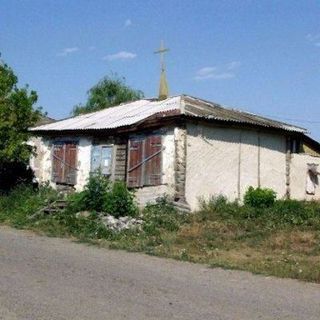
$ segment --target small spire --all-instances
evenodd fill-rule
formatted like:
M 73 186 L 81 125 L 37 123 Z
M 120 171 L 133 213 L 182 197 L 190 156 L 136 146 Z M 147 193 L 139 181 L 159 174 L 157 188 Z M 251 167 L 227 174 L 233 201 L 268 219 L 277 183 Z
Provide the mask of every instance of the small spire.
M 160 54 L 161 70 L 160 80 L 159 93 L 159 100 L 163 100 L 168 98 L 169 94 L 168 84 L 167 83 L 165 65 L 164 58 L 164 54 L 170 50 L 166 48 L 165 49 L 163 40 L 162 39 L 160 47 L 157 51 L 153 52 L 156 54 Z

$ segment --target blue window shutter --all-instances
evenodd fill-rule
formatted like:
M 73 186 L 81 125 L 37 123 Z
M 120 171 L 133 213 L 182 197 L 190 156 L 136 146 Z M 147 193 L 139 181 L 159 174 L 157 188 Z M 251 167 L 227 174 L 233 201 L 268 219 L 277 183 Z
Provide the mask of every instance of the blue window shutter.
M 95 145 L 92 146 L 91 155 L 91 171 L 94 172 L 98 170 L 99 170 L 101 161 L 101 146 Z
M 105 175 L 110 175 L 112 170 L 112 154 L 113 148 L 112 146 L 100 145 L 93 145 L 91 151 L 91 172 L 94 172 L 99 170 L 100 169 L 102 174 Z
M 101 168 L 102 174 L 106 175 L 110 175 L 111 174 L 112 158 L 112 147 L 110 146 L 102 146 L 101 149 Z

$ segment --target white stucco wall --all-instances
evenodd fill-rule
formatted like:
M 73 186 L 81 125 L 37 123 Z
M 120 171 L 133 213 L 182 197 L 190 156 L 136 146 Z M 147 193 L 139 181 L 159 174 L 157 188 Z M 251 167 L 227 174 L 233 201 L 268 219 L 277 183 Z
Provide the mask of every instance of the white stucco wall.
M 79 141 L 77 148 L 78 152 L 77 153 L 77 169 L 78 167 L 77 175 L 77 179 L 75 187 L 77 191 L 78 191 L 82 190 L 85 185 L 86 184 L 89 177 L 91 164 L 91 150 L 92 140 L 89 138 L 80 138 Z
M 310 195 L 306 193 L 306 185 L 308 170 L 308 164 L 317 164 L 320 171 L 320 157 L 313 156 L 305 154 L 292 154 L 291 159 L 290 181 L 291 197 L 295 199 L 301 200 L 305 200 L 320 199 L 320 184 L 316 185 L 315 190 L 315 195 Z
M 51 148 L 50 141 L 44 138 L 40 137 L 34 137 L 30 140 L 30 144 L 36 147 L 36 152 L 35 150 L 36 155 L 32 157 L 30 161 L 30 165 L 34 172 L 36 178 L 39 183 L 44 183 L 49 182 L 53 186 L 51 179 Z
M 285 159 L 286 141 L 284 136 L 264 133 L 259 133 L 256 131 L 227 128 L 213 127 L 202 125 L 188 124 L 187 131 L 186 190 L 186 199 L 192 210 L 198 209 L 198 197 L 208 198 L 212 195 L 224 195 L 231 200 L 242 199 L 244 194 L 249 186 L 258 187 L 258 169 L 259 139 L 260 141 L 260 177 L 261 187 L 268 187 L 274 189 L 277 193 L 279 198 L 284 197 L 286 191 L 285 178 Z

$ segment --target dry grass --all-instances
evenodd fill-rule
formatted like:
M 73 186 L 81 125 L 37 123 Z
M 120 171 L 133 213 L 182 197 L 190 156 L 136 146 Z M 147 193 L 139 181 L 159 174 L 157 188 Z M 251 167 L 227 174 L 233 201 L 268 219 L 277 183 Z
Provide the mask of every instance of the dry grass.
M 165 241 L 168 235 L 164 234 L 162 243 L 154 249 L 153 254 L 175 258 L 195 262 L 205 263 L 214 267 L 218 266 L 221 267 L 247 270 L 252 272 L 283 277 L 287 277 L 316 282 L 320 282 L 320 249 L 319 232 L 316 230 L 300 230 L 297 228 L 260 232 L 252 230 L 248 231 L 229 223 L 225 223 L 221 221 L 212 221 L 200 222 L 195 219 L 189 223 L 184 225 L 174 236 L 170 235 L 170 241 Z

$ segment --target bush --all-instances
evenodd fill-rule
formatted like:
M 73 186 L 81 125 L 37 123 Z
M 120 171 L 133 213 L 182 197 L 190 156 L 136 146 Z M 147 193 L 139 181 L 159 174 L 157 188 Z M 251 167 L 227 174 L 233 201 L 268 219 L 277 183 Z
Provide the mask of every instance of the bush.
M 87 184 L 82 192 L 76 193 L 70 196 L 68 210 L 75 213 L 76 212 L 86 210 L 100 212 L 105 212 L 116 217 L 127 216 L 136 216 L 138 212 L 138 208 L 135 201 L 133 192 L 128 190 L 124 182 L 118 181 L 112 183 L 104 176 L 99 172 L 90 176 Z
M 71 195 L 69 199 L 70 201 L 70 209 L 75 212 L 85 210 L 89 210 L 101 212 L 104 208 L 105 202 L 108 192 L 110 192 L 110 183 L 108 179 L 99 172 L 90 175 L 88 182 L 84 188 L 82 192 Z
M 256 189 L 251 186 L 250 186 L 246 192 L 244 196 L 244 203 L 249 206 L 256 208 L 265 208 L 270 207 L 274 204 L 276 197 L 276 192 L 271 189 L 265 188 L 256 188 Z
M 138 208 L 135 202 L 134 196 L 133 192 L 128 190 L 124 182 L 117 181 L 114 182 L 110 191 L 105 195 L 103 207 L 103 211 L 107 212 L 107 213 L 112 215 L 117 218 L 124 216 L 128 216 L 135 217 L 138 213 Z

